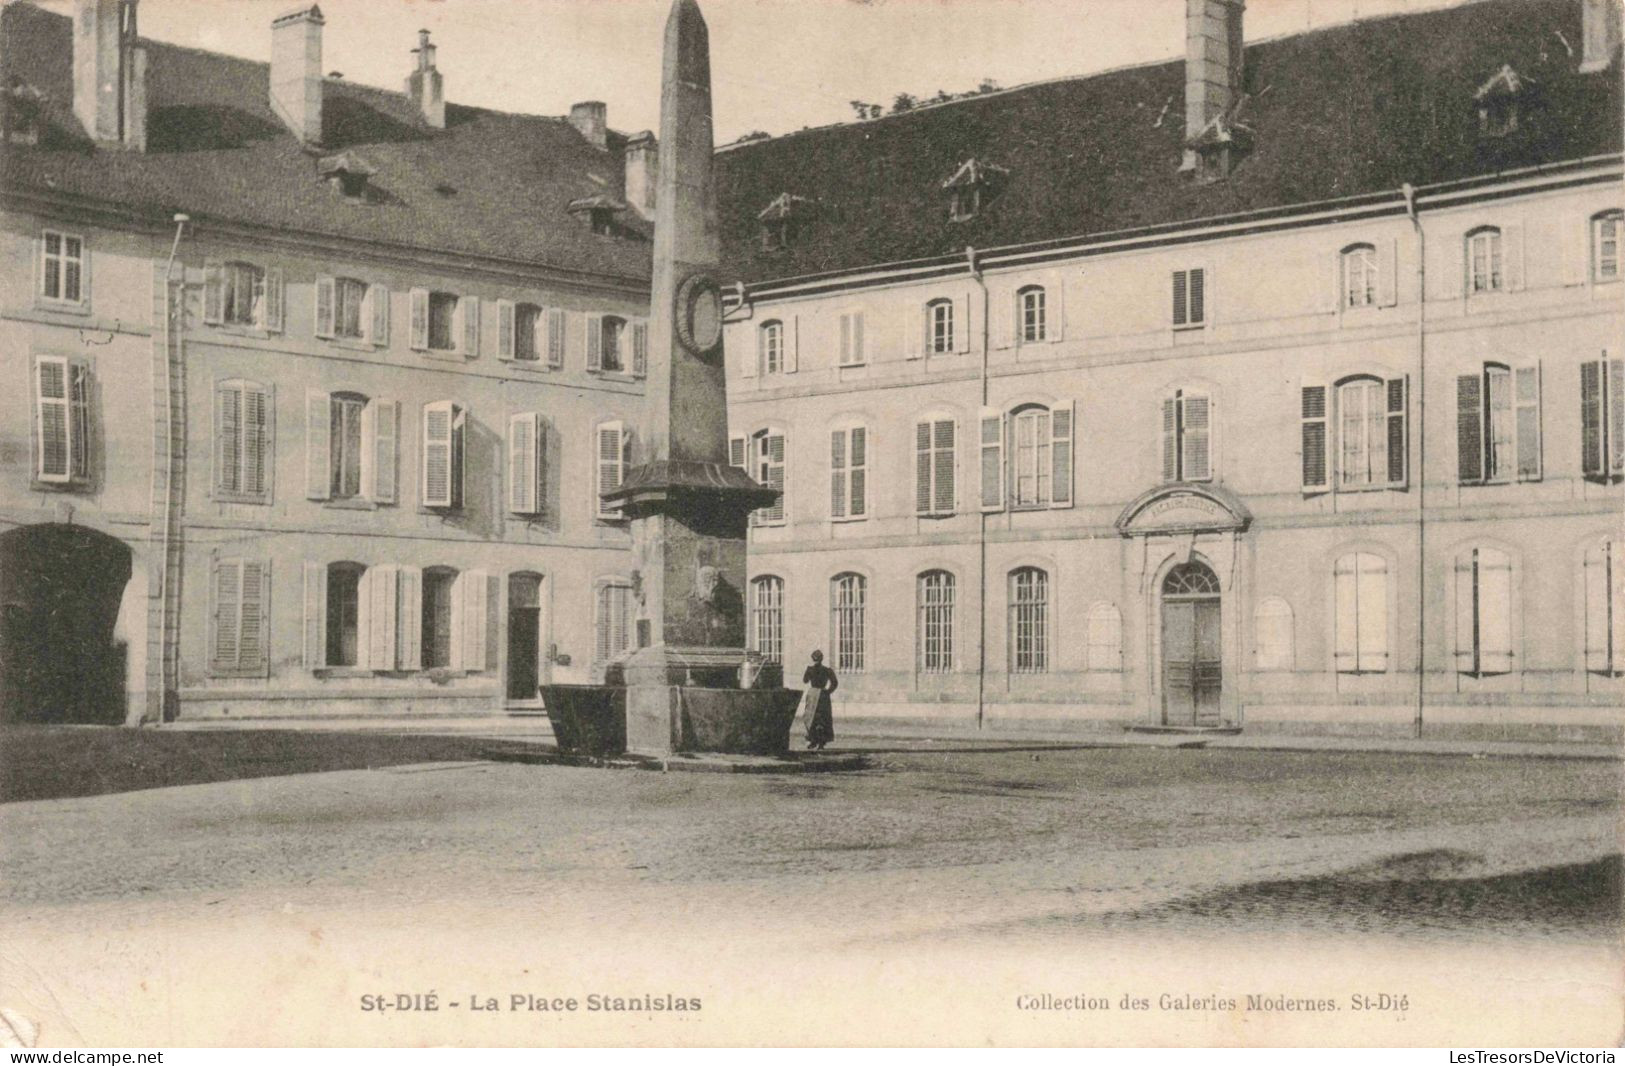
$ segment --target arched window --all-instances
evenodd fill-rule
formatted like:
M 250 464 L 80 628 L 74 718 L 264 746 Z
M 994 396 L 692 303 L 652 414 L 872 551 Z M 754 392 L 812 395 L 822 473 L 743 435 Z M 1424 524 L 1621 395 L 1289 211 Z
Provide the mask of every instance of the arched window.
M 1511 672 L 1513 659 L 1512 636 L 1513 596 L 1511 560 L 1506 553 L 1494 548 L 1483 547 L 1465 550 L 1457 556 L 1455 566 L 1455 653 L 1458 673 L 1482 676 Z
M 336 562 L 327 566 L 326 589 L 326 665 L 332 667 L 353 667 L 358 664 L 359 646 L 359 589 L 365 566 L 354 562 Z
M 1044 570 L 1025 566 L 1010 573 L 1009 604 L 1009 635 L 1010 667 L 1011 673 L 1042 673 L 1047 671 L 1049 659 L 1048 576 Z
M 931 570 L 920 574 L 917 579 L 917 596 L 918 610 L 916 643 L 919 650 L 919 665 L 922 673 L 946 673 L 953 669 L 956 580 L 952 573 L 941 570 Z
M 1120 613 L 1114 604 L 1101 602 L 1091 606 L 1086 621 L 1086 666 L 1089 671 L 1114 672 L 1122 670 L 1122 626 Z
M 1466 253 L 1468 292 L 1473 294 L 1503 291 L 1504 287 L 1502 233 L 1498 228 L 1486 226 L 1471 231 L 1466 237 Z
M 1018 337 L 1022 343 L 1041 342 L 1047 338 L 1047 323 L 1046 290 L 1040 285 L 1029 285 L 1020 289 L 1017 294 L 1018 326 Z
M 866 610 L 867 580 L 857 573 L 842 573 L 831 579 L 831 641 L 836 671 L 861 672 L 865 666 Z
M 1336 670 L 1341 673 L 1361 673 L 1384 672 L 1388 669 L 1388 576 L 1386 562 L 1381 556 L 1369 553 L 1348 553 L 1338 558 L 1334 566 L 1335 623 L 1334 660 Z
M 943 354 L 955 352 L 955 336 L 954 303 L 948 299 L 937 299 L 926 304 L 926 352 L 933 354 Z
M 1594 282 L 1603 283 L 1617 281 L 1621 276 L 1621 241 L 1625 234 L 1625 213 L 1615 210 L 1600 213 L 1591 219 L 1591 274 Z
M 764 375 L 783 371 L 783 322 L 776 320 L 763 323 L 758 329 L 758 352 L 760 373 Z
M 1270 597 L 1261 601 L 1255 610 L 1255 668 L 1261 671 L 1276 671 L 1291 670 L 1294 665 L 1294 621 L 1292 609 L 1286 601 L 1277 597 Z
M 1378 290 L 1378 268 L 1376 248 L 1369 244 L 1355 244 L 1342 251 L 1343 304 L 1347 308 L 1361 308 L 1376 305 Z
M 1387 485 L 1389 480 L 1387 419 L 1388 403 L 1385 383 L 1373 377 L 1359 377 L 1344 381 L 1337 387 L 1337 406 L 1339 442 L 1339 487 L 1345 489 L 1364 488 Z
M 752 579 L 750 589 L 750 622 L 749 633 L 752 648 L 770 662 L 783 662 L 784 608 L 784 583 L 781 577 L 765 575 Z
M 1625 672 L 1625 545 L 1618 537 L 1607 537 L 1593 544 L 1585 553 L 1583 564 L 1585 612 L 1585 667 L 1587 671 L 1608 676 L 1618 676 Z

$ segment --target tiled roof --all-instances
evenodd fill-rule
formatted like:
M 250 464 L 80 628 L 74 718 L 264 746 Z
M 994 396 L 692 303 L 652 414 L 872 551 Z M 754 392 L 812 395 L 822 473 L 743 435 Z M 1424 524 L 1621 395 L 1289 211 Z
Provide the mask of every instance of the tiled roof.
M 1377 192 L 1620 151 L 1621 82 L 1618 61 L 1609 71 L 1580 75 L 1581 0 L 1484 0 L 1455 8 L 1368 21 L 1250 45 L 1246 53 L 1248 98 L 1237 117 L 1254 140 L 1230 178 L 1202 185 L 1179 172 L 1184 136 L 1184 64 L 1172 61 L 994 93 L 870 121 L 806 131 L 723 150 L 717 157 L 723 235 L 731 275 L 756 282 L 1017 243 L 1097 233 Z M 1524 114 L 1516 130 L 1503 138 L 1481 137 L 1474 93 L 1507 64 L 1524 80 Z M 971 158 L 1009 171 L 998 191 L 971 221 L 952 222 L 943 181 Z M 811 201 L 790 249 L 764 251 L 758 215 L 785 193 Z
M 307 151 L 270 110 L 268 64 L 148 40 L 148 152 L 93 149 L 72 112 L 71 20 L 18 0 L 0 11 L 6 74 L 46 93 L 48 126 L 38 147 L 8 145 L 0 150 L 0 184 L 113 202 L 163 217 L 184 210 L 202 225 L 215 220 L 520 261 L 562 269 L 646 279 L 650 269 L 649 226 L 633 216 L 620 220 L 615 237 L 595 235 L 583 220 L 568 213 L 570 201 L 597 195 L 623 198 L 622 138 L 612 134 L 609 152 L 595 149 L 563 118 L 529 116 L 447 105 L 445 130 L 424 128 L 405 95 L 330 78 L 324 81 L 324 144 Z M 318 179 L 319 160 L 348 150 L 374 168 L 366 203 L 345 200 Z

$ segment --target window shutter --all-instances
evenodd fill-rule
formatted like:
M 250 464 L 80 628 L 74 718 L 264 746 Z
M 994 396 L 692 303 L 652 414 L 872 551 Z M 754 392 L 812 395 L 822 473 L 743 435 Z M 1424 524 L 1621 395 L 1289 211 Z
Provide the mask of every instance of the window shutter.
M 390 292 L 386 285 L 374 283 L 368 286 L 366 297 L 370 321 L 370 341 L 374 346 L 387 347 L 389 343 L 390 329 Z
M 1162 479 L 1165 483 L 1177 480 L 1179 475 L 1178 458 L 1178 398 L 1174 396 L 1164 398 L 1162 405 L 1161 431 Z
M 539 509 L 539 454 L 538 443 L 540 426 L 537 414 L 533 412 L 511 416 L 509 423 L 509 509 L 516 514 L 536 514 Z
M 284 328 L 285 306 L 285 289 L 283 271 L 279 268 L 269 268 L 264 273 L 264 302 L 263 327 L 269 332 L 281 333 Z
M 746 448 L 746 439 L 741 436 L 731 436 L 729 442 L 729 459 L 730 465 L 743 469 L 747 469 Z
M 306 668 L 315 669 L 326 665 L 327 566 L 323 563 L 306 561 L 304 567 L 303 662 Z
M 363 631 L 367 647 L 367 665 L 373 670 L 396 670 L 399 664 L 397 639 L 399 634 L 399 567 L 395 565 L 381 565 L 368 568 L 364 593 L 368 608 L 367 624 Z
M 850 502 L 849 513 L 854 518 L 867 516 L 867 459 L 868 451 L 867 428 L 859 426 L 850 430 L 849 459 Z
M 1005 349 L 1018 346 L 1021 342 L 1022 304 L 1022 296 L 1019 290 L 989 300 L 994 312 L 992 343 L 996 348 Z
M 362 410 L 361 494 L 376 503 L 394 503 L 397 496 L 397 458 L 399 431 L 399 401 L 375 397 Z
M 264 497 L 269 492 L 269 465 L 274 454 L 272 435 L 273 392 L 270 387 L 249 383 L 242 387 L 242 456 L 241 493 Z
M 930 344 L 930 310 L 928 305 L 914 305 L 904 311 L 902 333 L 905 358 L 911 360 L 922 359 Z
M 1512 223 L 1505 226 L 1502 231 L 1503 284 L 1505 291 L 1519 291 L 1523 289 L 1525 280 L 1524 242 L 1524 226 L 1519 223 Z
M 1377 241 L 1376 259 L 1378 274 L 1378 305 L 1385 307 L 1395 306 L 1399 301 L 1398 284 L 1399 272 L 1398 241 L 1394 237 Z
M 851 339 L 852 363 L 861 364 L 866 362 L 865 314 L 862 310 L 852 312 L 849 316 L 851 320 Z
M 952 306 L 954 315 L 953 323 L 954 339 L 953 350 L 958 353 L 965 353 L 970 350 L 971 326 L 970 298 L 968 294 L 962 294 L 954 299 Z
M 1358 569 L 1356 594 L 1358 607 L 1357 630 L 1358 657 L 1356 667 L 1361 672 L 1385 672 L 1388 666 L 1387 629 L 1387 581 L 1386 562 L 1380 556 L 1364 554 L 1356 556 Z
M 916 422 L 916 479 L 915 510 L 917 515 L 927 515 L 933 512 L 933 484 L 932 424 L 929 420 Z
M 1186 481 L 1202 481 L 1211 479 L 1211 401 L 1207 395 L 1199 393 L 1185 393 L 1182 398 L 1183 414 L 1183 472 Z
M 635 376 L 641 378 L 647 375 L 649 325 L 648 320 L 637 320 L 631 324 L 632 364 L 632 371 Z
M 64 483 L 70 480 L 71 419 L 69 407 L 69 360 L 55 356 L 42 356 L 37 359 L 35 381 L 37 447 L 36 474 L 41 482 Z
M 848 497 L 846 448 L 847 442 L 847 431 L 843 429 L 831 432 L 831 454 L 830 465 L 831 487 L 831 518 L 842 518 L 847 516 L 847 501 Z
M 1625 473 L 1625 360 L 1613 359 L 1607 361 L 1606 385 L 1607 427 L 1607 454 L 1608 474 L 1615 476 Z
M 1405 488 L 1408 483 L 1407 475 L 1408 463 L 1408 375 L 1389 379 L 1385 382 L 1386 414 L 1387 483 L 1390 488 Z
M 325 275 L 316 279 L 315 287 L 314 334 L 320 338 L 332 338 L 335 334 L 335 301 L 336 279 Z
M 454 612 L 452 626 L 453 652 L 453 666 L 466 671 L 482 671 L 486 669 L 488 634 L 488 576 L 484 570 L 463 571 L 454 582 L 453 595 Z
M 1337 249 L 1330 255 L 1330 270 L 1328 283 L 1322 290 L 1323 294 L 1318 302 L 1319 310 L 1324 313 L 1334 313 L 1344 311 L 1347 306 L 1346 283 L 1349 263 L 1347 250 Z
M 1352 672 L 1358 668 L 1358 567 L 1356 554 L 1349 554 L 1338 557 L 1334 569 L 1334 603 L 1335 607 L 1334 640 L 1334 667 L 1337 672 Z
M 331 398 L 327 392 L 308 389 L 306 409 L 306 494 L 308 499 L 325 500 L 331 496 Z
M 1558 266 L 1561 284 L 1570 286 L 1583 285 L 1591 272 L 1594 236 L 1593 223 L 1584 213 L 1571 213 L 1560 222 L 1559 241 L 1560 262 Z
M 764 519 L 768 521 L 782 521 L 786 516 L 785 497 L 787 456 L 785 437 L 782 433 L 772 433 L 767 436 L 764 442 L 767 452 L 768 487 L 779 493 L 777 501 L 762 511 Z
M 753 331 L 755 339 L 754 345 L 749 352 L 745 354 L 740 361 L 741 377 L 748 378 L 753 378 L 762 373 L 765 364 L 766 328 L 755 328 Z
M 934 468 L 934 498 L 932 502 L 932 510 L 938 514 L 952 514 L 956 509 L 957 500 L 955 479 L 956 467 L 956 422 L 951 419 L 940 419 L 933 424 Z
M 1328 439 L 1327 386 L 1321 384 L 1309 385 L 1301 386 L 1301 486 L 1304 493 L 1324 492 L 1330 489 Z
M 855 363 L 852 331 L 853 321 L 851 313 L 843 313 L 839 315 L 838 330 L 838 366 L 847 366 Z
M 461 336 L 462 354 L 470 358 L 479 357 L 481 345 L 481 302 L 477 296 L 463 296 L 458 299 L 457 309 L 462 319 L 462 329 Z
M 1519 480 L 1539 480 L 1542 474 L 1540 391 L 1540 368 L 1538 364 L 1514 368 L 1514 390 L 1517 475 Z
M 1618 545 L 1612 541 L 1606 541 L 1586 551 L 1583 562 L 1583 577 L 1585 608 L 1584 655 L 1586 671 L 1612 673 L 1618 660 L 1610 656 L 1611 587 L 1610 554 Z M 1625 628 L 1625 619 L 1619 619 L 1613 629 Z
M 1455 650 L 1456 668 L 1459 673 L 1476 674 L 1478 667 L 1476 652 L 1475 613 L 1475 577 L 1474 552 L 1470 550 L 1457 556 L 1455 566 Z
M 584 316 L 585 322 L 586 365 L 589 370 L 602 370 L 602 328 L 603 316 L 599 314 L 588 314 Z
M 1183 270 L 1173 271 L 1172 280 L 1172 325 L 1177 328 L 1185 325 L 1189 322 L 1188 313 L 1188 272 Z
M 419 288 L 412 288 L 409 295 L 410 303 L 410 347 L 414 350 L 427 350 L 429 343 L 429 312 L 430 296 L 427 290 Z
M 1208 283 L 1208 272 L 1206 268 L 1194 268 L 1189 271 L 1188 306 L 1188 322 L 1192 325 L 1202 325 L 1207 323 L 1211 293 Z
M 1003 412 L 985 407 L 980 415 L 980 507 L 983 512 L 995 512 L 1004 510 L 1006 493 L 1004 484 L 1005 466 L 1004 454 L 1005 432 L 1005 420 Z
M 1457 375 L 1457 413 L 1458 481 L 1463 484 L 1474 484 L 1484 480 L 1484 438 L 1483 379 L 1480 373 Z
M 783 372 L 790 373 L 797 371 L 799 359 L 799 315 L 785 315 L 782 326 L 782 362 Z
M 398 601 L 396 646 L 398 650 L 398 668 L 405 671 L 416 671 L 422 668 L 421 644 L 422 606 L 421 594 L 422 586 L 422 572 L 419 568 L 401 565 L 398 569 Z
M 1602 553 L 1607 558 L 1606 579 L 1602 591 L 1608 598 L 1609 624 L 1609 669 L 1611 673 L 1618 674 L 1625 670 L 1625 545 L 1616 539 L 1610 539 L 1606 544 Z
M 1606 476 L 1604 429 L 1606 423 L 1605 394 L 1606 360 L 1591 360 L 1580 365 L 1580 378 L 1582 471 L 1585 476 Z
M 596 431 L 595 451 L 597 467 L 595 511 L 600 518 L 612 519 L 620 517 L 619 509 L 602 501 L 603 494 L 618 488 L 622 482 L 624 462 L 624 424 L 618 421 L 601 424 Z
M 1051 461 L 1051 508 L 1067 508 L 1073 505 L 1073 484 L 1075 431 L 1074 427 L 1075 401 L 1066 401 L 1052 406 L 1050 419 L 1051 435 L 1050 457 Z
M 238 650 L 237 669 L 263 676 L 268 668 L 269 562 L 257 560 L 244 560 L 241 564 L 241 575 L 238 626 Z
M 421 498 L 424 507 L 451 507 L 453 499 L 452 473 L 453 457 L 453 404 L 448 401 L 429 403 L 423 407 L 422 440 L 422 465 Z
M 242 440 L 242 409 L 243 391 L 241 386 L 219 383 L 216 389 L 214 435 L 215 439 L 213 483 L 217 491 L 231 493 L 243 492 L 241 483 L 242 465 L 240 451 Z
M 1046 315 L 1045 334 L 1048 342 L 1055 343 L 1065 340 L 1066 330 L 1066 287 L 1067 277 L 1064 272 L 1055 272 L 1046 286 Z
M 90 451 L 89 368 L 87 362 L 75 359 L 68 361 L 69 393 L 69 479 L 87 479 L 90 473 L 89 466 Z
M 1479 669 L 1481 673 L 1508 673 L 1512 668 L 1512 575 L 1510 558 L 1504 553 L 1490 549 L 1478 549 L 1478 605 Z
M 223 319 L 223 266 L 218 262 L 210 261 L 205 264 L 204 273 L 204 323 L 209 324 L 220 324 Z
M 211 619 L 213 631 L 211 643 L 211 666 L 214 672 L 234 671 L 238 664 L 239 639 L 238 635 L 241 607 L 242 561 L 237 559 L 217 559 L 213 560 L 214 591 Z
M 563 369 L 565 358 L 566 334 L 567 323 L 566 312 L 561 309 L 553 308 L 546 312 L 547 339 L 546 356 L 547 365 L 553 369 Z
M 509 300 L 497 300 L 498 320 L 498 335 L 499 343 L 497 355 L 502 359 L 511 359 L 515 358 L 516 312 L 514 303 Z

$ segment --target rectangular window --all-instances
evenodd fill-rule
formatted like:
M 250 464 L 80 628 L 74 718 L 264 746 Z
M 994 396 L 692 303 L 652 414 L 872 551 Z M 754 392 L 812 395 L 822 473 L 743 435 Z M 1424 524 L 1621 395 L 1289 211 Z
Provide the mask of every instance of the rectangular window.
M 865 426 L 834 430 L 831 434 L 831 517 L 835 519 L 859 519 L 867 516 L 867 434 Z
M 42 297 L 49 301 L 77 304 L 83 301 L 84 255 L 84 243 L 81 237 L 52 230 L 45 230 L 42 235 L 40 283 Z
M 1037 408 L 1019 411 L 1013 416 L 1012 479 L 1012 502 L 1015 507 L 1046 507 L 1050 501 L 1050 413 L 1047 409 Z
M 1335 619 L 1335 668 L 1340 673 L 1386 672 L 1388 666 L 1387 578 L 1386 562 L 1382 557 L 1368 553 L 1353 553 L 1338 557 L 1334 569 Z
M 264 273 L 256 267 L 238 262 L 224 265 L 222 276 L 222 321 L 226 323 L 251 326 L 258 325 L 261 320 L 261 307 L 265 297 Z
M 759 358 L 762 375 L 778 373 L 783 369 L 782 359 L 783 353 L 783 328 L 780 322 L 771 322 L 763 325 L 759 332 L 760 353 Z
M 423 507 L 457 509 L 463 506 L 464 457 L 466 411 L 460 406 L 448 400 L 425 405 L 423 411 L 421 450 L 423 471 L 421 490 Z
M 629 586 L 618 584 L 599 585 L 595 607 L 595 663 L 599 669 L 620 656 L 631 647 L 632 590 Z
M 625 370 L 624 349 L 625 321 L 613 316 L 602 316 L 599 324 L 600 348 L 600 368 L 605 371 L 618 372 Z
M 1592 219 L 1592 273 L 1594 281 L 1600 283 L 1616 281 L 1620 278 L 1620 246 L 1622 233 L 1625 229 L 1625 217 L 1617 213 L 1610 213 Z
M 919 664 L 922 673 L 947 673 L 953 669 L 954 639 L 955 577 L 950 573 L 939 570 L 925 573 L 918 578 L 919 616 L 917 626 L 917 646 L 920 650 Z
M 839 354 L 839 366 L 856 366 L 865 362 L 864 313 L 860 311 L 850 311 L 841 314 L 839 321 L 840 343 Z
M 955 469 L 956 422 L 950 418 L 920 420 L 916 425 L 916 514 L 923 516 L 951 516 L 956 510 Z
M 1540 398 L 1540 376 L 1538 364 L 1514 367 L 1488 363 L 1481 372 L 1457 376 L 1458 478 L 1462 484 L 1491 483 L 1538 480 L 1542 474 Z
M 755 524 L 778 524 L 785 520 L 786 451 L 784 434 L 778 431 L 762 430 L 752 436 L 750 443 L 750 473 L 757 482 L 778 492 L 780 496 L 774 503 L 753 512 L 752 519 Z
M 866 578 L 855 574 L 842 574 L 831 582 L 831 625 L 836 671 L 862 672 L 865 667 L 866 635 Z
M 210 673 L 215 676 L 264 676 L 268 666 L 268 627 L 269 565 L 266 561 L 232 558 L 216 560 L 212 593 L 212 637 L 209 661 Z
M 1020 336 L 1023 343 L 1045 341 L 1047 334 L 1046 311 L 1046 294 L 1044 288 L 1035 286 L 1023 289 L 1019 294 Z
M 1195 328 L 1205 325 L 1206 284 L 1205 279 L 1205 268 L 1192 268 L 1173 272 L 1172 279 L 1172 323 L 1175 328 Z
M 1165 481 L 1206 481 L 1212 479 L 1212 401 L 1206 393 L 1181 390 L 1163 400 L 1162 413 L 1162 476 Z
M 335 667 L 353 667 L 359 664 L 359 627 L 360 587 L 363 569 L 359 567 L 336 565 L 328 568 L 325 584 L 326 590 L 326 648 L 325 665 Z
M 1351 309 L 1373 306 L 1377 301 L 1378 283 L 1377 258 L 1375 248 L 1367 245 L 1350 249 L 1343 254 L 1344 286 L 1344 306 Z
M 1625 359 L 1599 359 L 1582 363 L 1580 379 L 1582 467 L 1584 476 L 1598 480 L 1613 480 L 1625 473 Z
M 361 494 L 362 444 L 362 415 L 366 402 L 363 397 L 338 394 L 331 398 L 330 468 L 331 472 L 330 499 L 356 498 Z
M 1373 379 L 1360 379 L 1343 384 L 1338 391 L 1339 437 L 1340 442 L 1339 487 L 1346 490 L 1386 485 L 1388 479 L 1386 414 L 1387 410 L 1386 388 L 1383 382 Z
M 927 305 L 927 332 L 926 345 L 927 351 L 933 354 L 941 354 L 952 353 L 955 349 L 954 303 L 948 300 L 937 300 Z
M 1457 556 L 1455 571 L 1456 623 L 1456 656 L 1458 673 L 1479 676 L 1509 673 L 1512 668 L 1512 578 L 1510 557 L 1497 549 L 1476 548 Z
M 35 412 L 35 472 L 37 481 L 64 485 L 89 479 L 89 396 L 90 388 L 88 368 L 83 362 L 63 356 L 39 356 L 36 361 L 34 394 Z
M 455 328 L 455 322 L 458 303 L 458 297 L 449 293 L 433 292 L 428 295 L 428 332 L 427 347 L 432 350 L 445 351 L 456 351 L 457 343 Z
M 222 496 L 264 502 L 269 496 L 269 463 L 273 454 L 270 417 L 272 408 L 270 389 L 257 383 L 244 381 L 224 381 L 216 387 L 215 460 L 215 491 Z
M 334 291 L 335 303 L 334 333 L 339 337 L 361 339 L 365 336 L 368 286 L 363 282 L 348 278 L 340 278 L 335 281 Z
M 1047 574 L 1042 570 L 1024 569 L 1011 574 L 1010 611 L 1010 668 L 1013 673 L 1047 673 L 1048 657 L 1048 629 Z
M 546 424 L 536 412 L 513 415 L 509 421 L 508 436 L 509 486 L 509 510 L 517 515 L 537 515 L 542 512 L 545 499 Z
M 777 663 L 782 662 L 784 621 L 783 616 L 783 579 L 771 576 L 755 578 L 751 584 L 751 634 L 752 648 L 767 661 Z
M 421 598 L 421 662 L 423 670 L 452 667 L 454 642 L 453 609 L 455 586 L 457 575 L 453 570 L 430 569 L 423 572 Z
M 1469 293 L 1499 292 L 1503 289 L 1503 265 L 1502 234 L 1497 230 L 1485 230 L 1470 235 L 1467 240 L 1468 256 Z

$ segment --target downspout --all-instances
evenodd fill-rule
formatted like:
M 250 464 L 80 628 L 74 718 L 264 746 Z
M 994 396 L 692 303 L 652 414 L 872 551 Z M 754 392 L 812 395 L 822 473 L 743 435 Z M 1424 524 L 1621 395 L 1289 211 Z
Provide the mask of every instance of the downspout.
M 157 725 L 165 724 L 168 710 L 168 698 L 172 685 L 169 596 L 172 531 L 176 518 L 174 446 L 176 413 L 172 377 L 172 359 L 175 334 L 176 305 L 173 293 L 173 269 L 184 230 L 190 219 L 186 214 L 178 213 L 172 217 L 177 227 L 164 273 L 165 305 L 162 327 L 163 349 L 163 383 L 165 402 L 163 473 L 164 494 L 162 508 L 161 554 L 159 564 L 159 688 L 159 711 Z
M 988 513 L 979 507 L 978 614 L 977 729 L 982 731 L 985 720 L 985 694 L 987 611 L 986 605 L 987 587 L 987 543 Z M 989 394 L 989 356 L 990 336 L 989 315 L 990 303 L 988 289 L 980 269 L 975 248 L 967 244 L 965 252 L 970 275 L 981 291 L 980 398 L 981 409 L 987 406 Z M 978 436 L 973 439 L 979 442 L 980 408 L 974 423 Z M 973 455 L 979 456 L 979 443 L 974 446 Z
M 1417 676 L 1414 721 L 1414 735 L 1418 740 L 1423 736 L 1425 696 L 1426 601 L 1425 536 L 1426 437 L 1425 399 L 1426 391 L 1426 342 L 1425 233 L 1419 219 L 1415 187 L 1407 181 L 1402 187 L 1407 213 L 1417 237 L 1417 311 L 1416 338 L 1417 360 L 1416 408 L 1417 467 L 1416 471 L 1418 548 L 1417 555 L 1418 625 L 1416 640 Z

